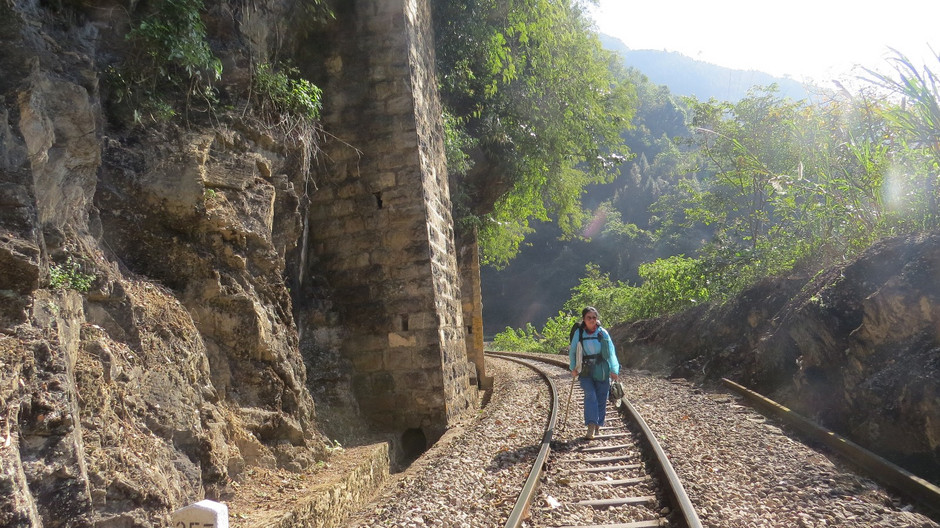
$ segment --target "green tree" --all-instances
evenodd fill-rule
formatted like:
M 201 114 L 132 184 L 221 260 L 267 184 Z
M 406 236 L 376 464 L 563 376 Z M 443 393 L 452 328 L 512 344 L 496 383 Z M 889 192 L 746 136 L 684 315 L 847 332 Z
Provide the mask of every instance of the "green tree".
M 705 226 L 713 232 L 701 252 L 714 293 L 731 294 L 760 277 L 778 273 L 798 265 L 815 267 L 857 251 L 887 229 L 880 191 L 890 164 L 890 134 L 877 109 L 880 103 L 865 97 L 847 98 L 833 97 L 823 105 L 778 98 L 773 87 L 755 91 L 738 103 L 710 101 L 693 103 L 695 137 L 702 168 L 681 182 L 653 208 L 665 217 L 662 228 Z
M 540 350 L 539 338 L 534 326 L 529 322 L 524 329 L 516 330 L 510 327 L 499 333 L 494 337 L 493 346 L 494 350 L 519 352 L 536 352 Z
M 905 149 L 907 166 L 922 177 L 910 182 L 909 190 L 917 195 L 921 208 L 920 215 L 923 219 L 921 228 L 933 228 L 940 225 L 940 77 L 925 66 L 921 70 L 901 53 L 896 51 L 894 56 L 890 61 L 895 68 L 896 77 L 869 70 L 872 83 L 899 98 L 898 104 L 882 113 L 899 133 L 896 141 Z M 940 53 L 936 58 L 940 62 Z
M 634 312 L 636 318 L 643 318 L 678 312 L 693 306 L 710 300 L 710 295 L 708 275 L 705 267 L 701 261 L 679 255 L 653 261 L 640 266 L 639 273 L 643 281 L 639 289 L 638 301 Z
M 585 269 L 585 275 L 573 289 L 571 296 L 564 306 L 567 311 L 580 315 L 582 309 L 587 306 L 592 306 L 598 309 L 604 325 L 608 327 L 618 323 L 636 318 L 640 299 L 638 289 L 620 281 L 614 280 L 606 273 L 602 273 L 599 266 L 590 262 Z
M 925 68 L 921 71 L 900 55 L 895 61 L 898 76 L 873 74 L 872 85 L 853 94 L 845 91 L 822 94 L 821 102 L 793 101 L 777 97 L 773 88 L 755 90 L 739 103 L 688 100 L 696 128 L 691 141 L 692 151 L 662 149 L 678 180 L 653 206 L 659 237 L 699 237 L 705 242 L 693 257 L 673 256 L 639 265 L 637 286 L 632 286 L 603 273 L 600 266 L 590 265 L 564 306 L 572 314 L 586 305 L 597 305 L 607 325 L 679 311 L 702 302 L 726 299 L 761 277 L 797 270 L 812 274 L 835 261 L 850 257 L 882 237 L 936 228 L 940 223 L 940 86 L 937 76 Z M 609 221 L 601 236 L 613 236 L 621 240 L 638 237 L 646 232 L 623 221 L 610 205 L 599 207 Z M 638 188 L 653 167 L 641 156 L 625 176 Z M 546 346 L 550 332 L 533 330 L 529 336 L 537 345 Z M 693 171 L 685 169 L 691 160 L 699 163 Z M 551 320 L 556 327 L 565 313 Z M 657 145 L 637 136 L 648 146 Z
M 595 264 L 586 265 L 586 274 L 572 290 L 571 296 L 564 306 L 565 310 L 548 319 L 540 333 L 528 322 L 524 329 L 515 330 L 508 327 L 494 337 L 494 347 L 500 350 L 507 350 L 550 353 L 565 352 L 569 344 L 568 336 L 573 324 L 580 320 L 579 314 L 585 306 L 595 306 L 601 315 L 603 325 L 608 328 L 623 322 L 680 311 L 710 299 L 709 284 L 702 261 L 675 256 L 640 265 L 640 274 L 644 280 L 640 286 L 631 286 L 620 281 L 613 280 Z
M 579 0 L 442 0 L 434 4 L 438 67 L 442 100 L 455 125 L 473 139 L 463 173 L 452 164 L 450 170 L 455 198 L 456 217 L 461 226 L 478 228 L 484 263 L 502 266 L 516 255 L 534 220 L 555 220 L 566 236 L 572 236 L 584 221 L 580 201 L 585 185 L 609 181 L 626 155 L 619 133 L 630 124 L 636 97 L 616 57 L 603 50 Z

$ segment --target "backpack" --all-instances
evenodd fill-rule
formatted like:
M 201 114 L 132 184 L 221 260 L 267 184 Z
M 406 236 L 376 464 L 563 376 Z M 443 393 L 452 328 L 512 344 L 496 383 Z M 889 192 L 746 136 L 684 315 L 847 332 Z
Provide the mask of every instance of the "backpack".
M 580 376 L 590 376 L 597 380 L 601 380 L 606 379 L 609 375 L 609 367 L 606 360 L 603 356 L 603 347 L 601 353 L 591 355 L 582 354 L 582 368 Z M 583 335 L 583 324 L 578 321 L 572 328 L 569 334 L 569 344 L 576 330 L 578 333 L 578 338 L 583 350 L 583 343 L 585 339 Z M 600 329 L 599 325 L 595 336 L 589 337 L 586 339 L 602 341 Z
M 571 329 L 569 333 L 569 338 L 568 343 L 570 344 L 575 332 L 579 330 L 583 329 L 583 322 L 581 321 L 577 321 L 579 322 L 575 322 Z

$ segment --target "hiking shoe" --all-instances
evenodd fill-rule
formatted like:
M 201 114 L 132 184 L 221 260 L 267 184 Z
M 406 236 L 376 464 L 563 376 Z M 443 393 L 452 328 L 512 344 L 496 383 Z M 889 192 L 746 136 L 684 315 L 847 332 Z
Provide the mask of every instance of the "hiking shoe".
M 595 438 L 595 436 L 596 426 L 592 424 L 588 424 L 588 428 L 587 433 L 585 438 L 589 440 L 591 440 Z

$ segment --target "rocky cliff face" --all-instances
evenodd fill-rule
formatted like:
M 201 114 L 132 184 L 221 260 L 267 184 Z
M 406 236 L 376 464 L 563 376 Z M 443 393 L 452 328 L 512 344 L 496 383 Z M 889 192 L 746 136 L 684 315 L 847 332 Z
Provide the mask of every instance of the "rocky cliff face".
M 762 282 L 725 306 L 700 308 L 668 318 L 642 321 L 614 328 L 611 332 L 626 366 L 670 371 L 673 376 L 715 380 L 724 376 L 757 390 L 935 483 L 940 481 L 940 232 L 926 235 L 888 240 L 876 245 L 853 262 L 826 271 L 811 279 L 786 279 Z
M 204 123 L 133 128 L 117 122 L 104 110 L 103 73 L 119 53 L 130 11 L 123 4 L 95 3 L 91 5 L 4 0 L 0 4 L 0 415 L 0 526 L 164 526 L 167 512 L 201 498 L 221 498 L 249 466 L 301 469 L 327 457 L 326 439 L 318 432 L 287 286 L 302 231 L 312 138 L 283 137 L 242 112 L 246 54 L 270 54 L 277 24 L 291 6 L 272 2 L 235 7 L 217 6 L 207 19 L 226 70 L 225 100 L 240 111 L 219 111 Z

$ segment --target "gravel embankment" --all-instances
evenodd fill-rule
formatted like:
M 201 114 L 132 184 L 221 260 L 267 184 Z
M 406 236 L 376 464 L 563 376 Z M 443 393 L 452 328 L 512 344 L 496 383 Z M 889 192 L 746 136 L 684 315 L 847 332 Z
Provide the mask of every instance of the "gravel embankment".
M 683 382 L 674 382 L 638 373 L 624 372 L 622 377 L 627 397 L 642 414 L 667 453 L 706 528 L 768 527 L 795 528 L 846 527 L 887 528 L 940 528 L 940 523 L 865 477 L 859 476 L 824 451 L 804 445 L 799 439 L 742 404 L 736 396 L 706 391 Z M 487 373 L 494 376 L 496 388 L 491 402 L 470 420 L 452 430 L 406 471 L 397 475 L 378 498 L 347 524 L 352 527 L 498 527 L 504 524 L 530 468 L 525 459 L 536 456 L 549 404 L 544 382 L 525 367 L 503 360 L 487 358 Z M 581 434 L 579 405 L 573 401 L 568 428 L 559 427 L 561 435 Z M 566 396 L 567 381 L 558 383 L 562 405 Z

